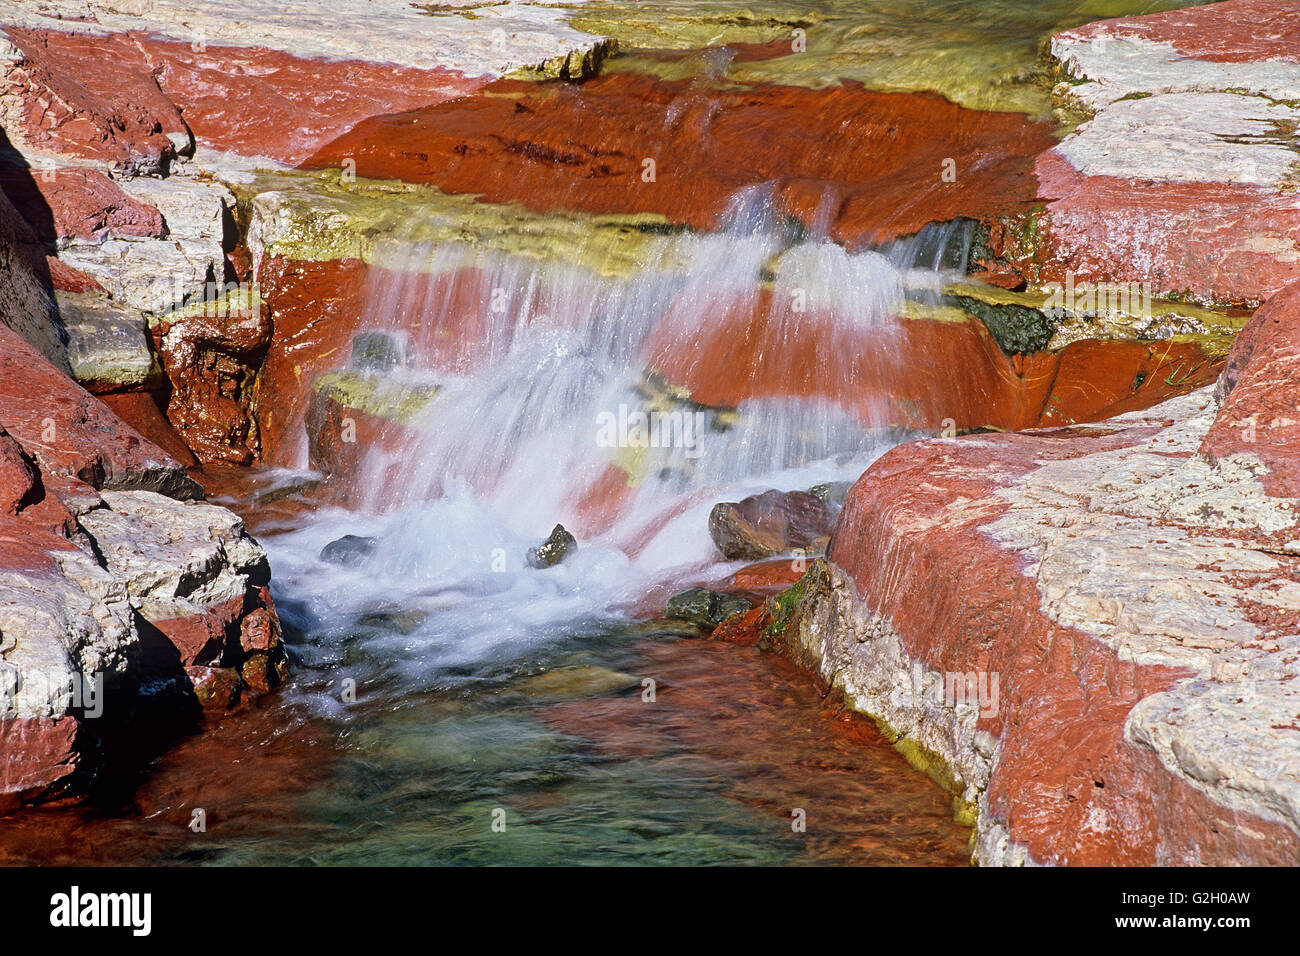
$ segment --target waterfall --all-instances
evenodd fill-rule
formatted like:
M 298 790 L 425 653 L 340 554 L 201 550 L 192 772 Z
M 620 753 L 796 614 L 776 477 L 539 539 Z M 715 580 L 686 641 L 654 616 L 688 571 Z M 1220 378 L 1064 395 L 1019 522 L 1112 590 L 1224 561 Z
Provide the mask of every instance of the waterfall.
M 281 581 L 305 598 L 317 619 L 347 625 L 377 603 L 419 607 L 430 616 L 413 634 L 372 636 L 394 666 L 418 682 L 459 661 L 490 658 L 624 611 L 657 582 L 706 576 L 720 559 L 708 538 L 707 515 L 713 503 L 772 488 L 803 489 L 822 481 L 850 481 L 903 436 L 892 427 L 881 384 L 900 361 L 897 333 L 907 297 L 932 295 L 945 271 L 961 267 L 969 237 L 961 227 L 937 228 L 882 250 L 847 250 L 826 237 L 825 226 L 801 227 L 774 214 L 771 188 L 749 188 L 736 195 L 723 230 L 712 234 L 679 233 L 660 236 L 634 271 L 608 276 L 586 266 L 581 250 L 571 263 L 482 248 L 471 242 L 421 242 L 421 224 L 379 249 L 370 282 L 364 326 L 347 370 L 369 384 L 371 393 L 409 412 L 366 447 L 353 482 L 359 507 L 322 512 L 308 527 L 270 541 Z M 578 552 L 554 568 L 532 569 L 523 557 L 559 522 L 579 538 Z M 355 567 L 328 566 L 316 557 L 322 545 L 345 532 L 376 537 L 375 551 Z

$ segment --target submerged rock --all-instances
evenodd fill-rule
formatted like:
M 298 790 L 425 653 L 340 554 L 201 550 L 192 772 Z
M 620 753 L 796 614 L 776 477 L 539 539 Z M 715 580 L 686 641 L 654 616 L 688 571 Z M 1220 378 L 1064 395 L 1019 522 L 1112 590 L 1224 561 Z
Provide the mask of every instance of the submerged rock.
M 350 365 L 355 369 L 370 370 L 388 370 L 404 364 L 403 348 L 390 334 L 377 331 L 359 332 L 353 339 Z
M 373 553 L 378 543 L 378 538 L 353 535 L 346 535 L 326 545 L 319 554 L 320 559 L 329 563 L 347 566 L 355 565 Z
M 577 542 L 573 535 L 564 528 L 562 524 L 557 524 L 546 541 L 537 547 L 529 550 L 527 556 L 527 561 L 530 567 L 538 569 L 550 567 L 563 561 L 567 555 L 577 548 Z
M 428 612 L 418 608 L 387 607 L 374 609 L 361 616 L 358 623 L 366 627 L 373 627 L 406 635 L 414 633 L 428 618 Z
M 553 700 L 605 696 L 609 696 L 641 687 L 641 678 L 597 665 L 574 665 L 559 667 L 524 679 L 512 685 L 509 690 L 539 700 Z
M 759 495 L 748 497 L 739 502 L 723 502 L 715 506 L 709 517 L 709 530 L 714 543 L 727 559 L 758 560 L 795 549 L 820 551 L 825 549 L 832 531 L 833 523 L 829 510 L 822 500 L 806 492 L 785 492 L 770 490 Z
M 665 617 L 689 621 L 705 628 L 715 628 L 732 616 L 750 610 L 753 606 L 751 602 L 742 597 L 697 587 L 689 589 L 673 596 L 667 603 Z

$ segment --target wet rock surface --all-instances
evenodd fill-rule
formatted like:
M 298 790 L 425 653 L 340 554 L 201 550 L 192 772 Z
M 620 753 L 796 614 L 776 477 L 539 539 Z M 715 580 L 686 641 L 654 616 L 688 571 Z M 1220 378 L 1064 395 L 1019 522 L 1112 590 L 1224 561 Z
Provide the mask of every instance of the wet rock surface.
M 715 506 L 709 515 L 709 532 L 714 543 L 723 556 L 729 559 L 757 560 L 796 550 L 806 552 L 823 550 L 830 538 L 833 524 L 828 507 L 820 498 L 806 492 L 784 492 L 770 490 L 737 502 L 723 502 Z
M 371 537 L 352 535 L 346 535 L 341 538 L 327 544 L 320 553 L 320 559 L 333 564 L 347 565 L 356 564 L 373 554 L 378 545 L 378 539 Z
M 570 554 L 577 549 L 577 539 L 561 525 L 557 524 L 544 542 L 527 552 L 526 559 L 529 566 L 536 569 L 546 569 L 560 563 Z
M 734 615 L 743 613 L 751 609 L 752 603 L 743 597 L 719 592 L 703 588 L 692 588 L 675 595 L 669 599 L 665 612 L 665 617 L 689 621 L 707 629 L 715 628 Z
M 982 862 L 1291 863 L 1300 858 L 1300 827 L 1292 809 L 1291 738 L 1282 715 L 1291 709 L 1296 577 L 1292 547 L 1298 504 L 1289 494 L 1282 457 L 1262 430 L 1258 454 L 1244 440 L 1205 457 L 1206 435 L 1224 434 L 1260 395 L 1247 384 L 1290 355 L 1289 336 L 1300 319 L 1289 291 L 1248 324 L 1222 406 L 1211 388 L 1089 428 L 920 442 L 890 451 L 856 484 L 845 505 L 827 560 L 750 623 L 773 646 L 781 647 L 947 767 L 955 788 L 978 810 L 976 858 Z M 963 690 L 951 695 L 954 674 Z

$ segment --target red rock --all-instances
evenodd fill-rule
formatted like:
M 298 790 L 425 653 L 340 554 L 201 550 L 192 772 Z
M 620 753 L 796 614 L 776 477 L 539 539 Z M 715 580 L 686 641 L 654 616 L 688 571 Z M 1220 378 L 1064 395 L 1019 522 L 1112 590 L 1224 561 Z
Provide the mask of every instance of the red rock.
M 237 464 L 250 464 L 261 453 L 257 419 L 252 410 L 254 387 L 258 370 L 271 339 L 272 322 L 260 304 L 231 306 L 228 302 L 211 302 L 208 306 L 188 309 L 168 325 L 159 348 L 172 389 L 167 407 L 167 418 L 200 461 L 226 461 Z
M 261 652 L 269 652 L 281 643 L 281 634 L 279 621 L 273 609 L 259 608 L 250 612 L 240 624 L 240 646 L 246 653 Z
M 281 684 L 287 675 L 287 667 L 282 655 L 275 655 L 259 652 L 250 655 L 241 666 L 240 674 L 249 692 L 254 696 L 265 696 Z
M 95 240 L 111 237 L 162 237 L 166 232 L 163 216 L 156 208 L 129 196 L 111 179 L 101 171 L 87 168 L 68 168 L 46 171 L 0 167 L 0 187 L 43 242 L 52 243 L 59 239 L 74 237 Z
M 100 283 L 90 276 L 53 256 L 48 256 L 46 262 L 52 288 L 59 291 L 78 293 L 91 292 L 101 292 L 105 291 Z
M 97 488 L 156 490 L 177 497 L 201 496 L 201 491 L 179 463 L 119 419 L 109 408 L 47 362 L 32 346 L 7 327 L 0 325 L 0 424 L 31 453 L 46 474 L 74 476 Z
M 33 498 L 38 494 L 38 475 L 34 464 L 19 444 L 0 426 L 0 514 L 15 515 L 25 506 L 32 503 Z
M 1082 37 L 1138 37 L 1156 43 L 1169 43 L 1181 56 L 1216 62 L 1256 62 L 1265 61 L 1300 62 L 1300 9 L 1290 0 L 1222 0 L 1216 3 L 1134 17 L 1098 21 L 1070 30 L 1071 35 Z
M 79 724 L 74 716 L 0 720 L 0 751 L 5 757 L 0 763 L 0 810 L 13 809 L 16 802 L 35 797 L 75 772 L 79 759 L 76 743 Z
M 1032 124 L 1017 114 L 968 111 L 934 95 L 875 93 L 851 84 L 821 90 L 768 86 L 722 91 L 621 71 L 592 79 L 578 86 L 536 85 L 501 80 L 479 93 L 430 108 L 366 120 L 303 163 L 310 168 L 338 167 L 346 158 L 356 159 L 358 175 L 432 183 L 447 191 L 478 194 L 490 202 L 519 202 L 538 211 L 652 212 L 697 229 L 715 229 L 736 192 L 744 186 L 776 182 L 778 206 L 808 225 L 828 203 L 831 235 L 853 246 L 913 233 L 928 223 L 964 216 L 988 218 L 1020 210 L 1035 190 L 1027 168 L 1032 156 L 1052 144 L 1046 124 Z M 979 168 L 959 169 L 955 183 L 942 181 L 944 159 L 980 155 Z M 643 180 L 644 159 L 655 160 L 654 181 Z
M 1034 163 L 1042 198 L 1047 199 L 1042 238 L 1031 262 L 1021 261 L 1021 274 L 1037 274 L 1042 282 L 1063 282 L 1067 272 L 1073 272 L 1076 282 L 1133 282 L 1146 284 L 1152 295 L 1191 294 L 1204 300 L 1234 301 L 1254 306 L 1300 276 L 1300 257 L 1278 252 L 1300 244 L 1300 209 L 1290 196 L 1260 187 L 1226 183 L 1156 182 L 1079 174 L 1063 156 L 1049 150 Z
M 487 80 L 465 77 L 448 70 L 431 70 L 348 60 L 310 60 L 267 48 L 212 46 L 197 52 L 188 44 L 152 39 L 141 42 L 156 67 L 159 85 L 180 107 L 195 137 L 215 147 L 245 155 L 266 156 L 286 164 L 295 164 L 366 118 L 438 103 L 480 88 Z
M 168 132 L 188 140 L 188 131 L 177 106 L 159 89 L 146 56 L 130 37 L 51 32 L 8 27 L 3 31 L 22 54 L 22 60 L 8 71 L 5 94 L 16 107 L 20 144 L 72 156 L 106 161 L 128 170 L 164 172 L 177 152 Z
M 756 593 L 769 593 L 785 589 L 800 579 L 807 570 L 807 562 L 785 558 L 755 563 L 739 570 L 729 580 L 728 585 L 730 589 Z
M 771 620 L 769 612 L 764 605 L 759 605 L 744 613 L 732 616 L 715 628 L 710 635 L 711 640 L 746 646 L 757 645 L 763 638 L 765 631 Z
M 644 353 L 646 365 L 689 393 L 691 400 L 715 407 L 734 407 L 752 398 L 797 396 L 832 402 L 871 426 L 900 426 L 931 431 L 985 427 L 1012 429 L 1092 420 L 1125 410 L 1144 407 L 1212 382 L 1221 363 L 1192 342 L 1077 341 L 1056 352 L 1008 357 L 1002 353 L 981 321 L 943 322 L 924 319 L 895 320 L 870 329 L 856 329 L 814 310 L 796 316 L 774 310 L 770 291 L 738 296 L 702 319 L 698 304 L 684 301 L 674 306 L 648 339 Z
M 210 718 L 222 716 L 239 703 L 242 685 L 240 675 L 232 669 L 227 668 L 200 666 L 187 666 L 184 670 L 186 678 L 203 713 Z
M 1227 395 L 1214 422 L 1201 445 L 1201 452 L 1212 460 L 1243 453 L 1261 459 L 1269 471 L 1260 478 L 1269 495 L 1300 498 L 1300 282 L 1296 282 L 1261 307 L 1238 336 L 1223 373 L 1220 390 Z
M 201 613 L 187 617 L 149 622 L 178 650 L 180 666 L 220 664 L 232 634 L 242 634 L 240 622 L 245 607 L 245 599 L 243 595 L 210 607 Z
M 708 529 L 715 544 L 726 558 L 758 559 L 796 549 L 821 551 L 829 540 L 833 524 L 826 506 L 821 500 L 805 492 L 785 492 L 771 490 L 734 502 L 718 503 L 710 513 Z
M 119 418 L 178 461 L 187 468 L 193 468 L 200 463 L 165 416 L 153 395 L 147 392 L 110 392 L 98 396 Z
M 352 338 L 361 327 L 368 268 L 358 259 L 313 262 L 271 257 L 259 265 L 259 283 L 274 326 L 274 335 L 258 377 L 257 415 L 264 459 L 267 463 L 298 467 L 308 459 L 304 426 L 312 394 L 310 384 L 321 373 L 342 367 L 349 360 Z
M 990 805 L 1009 827 L 1012 837 L 1041 861 L 1069 859 L 1075 865 L 1151 865 L 1163 830 L 1192 829 L 1206 837 L 1227 812 L 1163 774 L 1167 794 L 1156 794 L 1123 735 L 1124 720 L 1135 701 L 1171 685 L 1183 673 L 1160 667 L 1133 668 L 1087 635 L 1053 623 L 1042 613 L 1036 579 L 1023 574 L 1015 554 L 1001 549 L 978 529 L 1005 508 L 992 492 L 1042 460 L 1080 454 L 1117 442 L 1116 438 L 1075 436 L 1068 442 L 1013 435 L 981 437 L 980 447 L 924 442 L 897 447 L 878 461 L 850 491 L 828 557 L 851 575 L 865 604 L 885 615 L 902 637 L 908 652 L 932 671 L 999 673 L 1003 687 L 1016 689 L 985 726 L 1004 746 L 989 791 Z M 1197 807 L 1194 814 L 1176 814 L 1166 806 L 1135 812 L 1168 794 Z M 958 498 L 974 503 L 963 520 L 929 521 Z M 1085 826 L 1090 814 L 1107 813 L 1111 824 L 1104 832 Z

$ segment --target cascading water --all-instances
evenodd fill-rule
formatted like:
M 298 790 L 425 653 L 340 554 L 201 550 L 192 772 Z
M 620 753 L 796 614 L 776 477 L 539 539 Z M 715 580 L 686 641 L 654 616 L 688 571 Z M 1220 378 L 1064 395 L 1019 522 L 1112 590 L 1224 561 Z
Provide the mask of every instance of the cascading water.
M 891 335 L 909 290 L 922 295 L 968 237 L 959 229 L 935 232 L 889 250 L 849 252 L 817 233 L 776 219 L 765 188 L 740 193 L 721 233 L 666 236 L 635 274 L 610 277 L 581 266 L 477 249 L 468 243 L 394 242 L 380 252 L 368 300 L 367 324 L 387 344 L 384 362 L 354 371 L 392 401 L 432 392 L 422 410 L 369 446 L 354 481 L 361 507 L 322 512 L 304 529 L 268 540 L 290 620 L 321 636 L 319 652 L 329 659 L 340 651 L 325 635 L 397 606 L 421 619 L 409 633 L 376 632 L 351 666 L 392 675 L 410 691 L 461 680 L 474 662 L 505 664 L 522 651 L 615 621 L 656 583 L 706 579 L 719 559 L 706 530 L 711 505 L 771 488 L 802 489 L 820 482 L 851 481 L 901 436 L 886 429 L 884 408 L 836 352 L 867 342 L 874 354 L 851 357 L 879 364 L 896 362 Z M 739 401 L 728 409 L 696 405 L 679 385 L 721 364 Z M 530 569 L 523 558 L 558 521 L 578 536 L 578 551 L 555 568 Z M 377 538 L 373 551 L 349 568 L 320 561 L 321 547 L 345 533 Z

